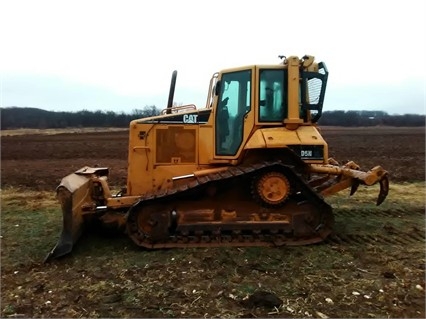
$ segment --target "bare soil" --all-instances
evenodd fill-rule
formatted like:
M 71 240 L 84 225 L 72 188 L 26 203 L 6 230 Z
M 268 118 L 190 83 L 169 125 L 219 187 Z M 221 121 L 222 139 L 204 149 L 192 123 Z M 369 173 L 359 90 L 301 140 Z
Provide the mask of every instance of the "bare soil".
M 389 195 L 385 209 L 375 211 L 375 207 L 358 209 L 354 206 L 336 205 L 336 225 L 339 236 L 334 236 L 326 244 L 294 248 L 233 248 L 143 251 L 133 246 L 126 237 L 105 237 L 94 234 L 82 238 L 72 255 L 48 265 L 42 263 L 42 254 L 47 253 L 59 235 L 61 216 L 55 217 L 57 224 L 24 225 L 27 220 L 25 214 L 17 215 L 19 205 L 26 208 L 30 200 L 21 199 L 2 204 L 2 222 L 1 317 L 309 317 L 327 318 L 360 317 L 425 318 L 425 301 L 424 206 L 416 206 L 397 198 L 393 198 Z M 1 137 L 1 188 L 42 194 L 46 191 L 53 193 L 61 178 L 85 165 L 110 167 L 109 183 L 113 186 L 125 186 L 127 174 L 127 154 L 128 130 L 105 132 L 18 135 Z M 321 132 L 329 144 L 330 156 L 341 162 L 353 160 L 365 170 L 380 165 L 389 171 L 391 184 L 404 185 L 425 180 L 425 128 L 344 128 L 324 127 Z M 268 291 L 283 302 L 279 307 L 242 300 L 258 291 Z M 58 215 L 58 210 L 40 209 L 39 205 L 30 212 L 43 220 L 43 214 Z M 34 195 L 30 202 L 47 200 L 45 195 Z M 424 193 L 419 195 L 424 201 Z
M 110 168 L 110 183 L 114 185 L 125 186 L 127 175 L 128 130 L 115 132 L 73 133 L 52 134 L 46 135 L 41 134 L 12 136 L 5 136 L 1 138 L 1 187 L 15 186 L 41 190 L 54 190 L 59 183 L 61 178 L 86 165 L 91 166 L 96 165 Z M 425 128 L 402 128 L 386 127 L 346 128 L 324 127 L 322 133 L 329 145 L 330 156 L 342 162 L 354 159 L 362 168 L 367 170 L 379 164 L 390 172 L 391 181 L 423 181 L 425 177 Z

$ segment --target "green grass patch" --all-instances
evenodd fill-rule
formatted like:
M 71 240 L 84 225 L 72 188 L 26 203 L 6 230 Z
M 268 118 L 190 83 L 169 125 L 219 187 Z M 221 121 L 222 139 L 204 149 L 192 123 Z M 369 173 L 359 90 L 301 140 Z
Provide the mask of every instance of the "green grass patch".
M 53 246 L 51 240 L 59 235 L 62 225 L 62 213 L 53 193 L 46 192 L 24 191 L 17 189 L 7 189 L 1 191 L 1 236 L 2 258 L 2 268 L 16 267 L 16 265 L 38 262 L 43 259 L 46 254 Z
M 416 182 L 412 183 L 403 183 L 395 184 L 391 183 L 389 187 L 389 193 L 385 201 L 380 206 L 376 206 L 376 200 L 379 193 L 379 185 L 367 186 L 360 185 L 357 192 L 353 195 L 349 197 L 349 190 L 341 192 L 327 198 L 326 200 L 336 209 L 350 209 L 356 211 L 371 211 L 373 214 L 375 210 L 383 211 L 387 211 L 391 210 L 404 212 L 414 210 L 420 210 L 424 211 L 425 207 L 426 182 Z
M 21 264 L 42 260 L 58 239 L 62 226 L 62 214 L 54 193 L 48 192 L 39 192 L 9 188 L 1 191 L 1 214 L 2 266 Z M 419 229 L 424 229 L 424 224 L 419 224 L 419 219 L 413 212 L 424 212 L 425 206 L 425 182 L 416 183 L 391 184 L 388 197 L 381 206 L 375 206 L 375 199 L 378 193 L 378 187 L 366 187 L 360 186 L 358 192 L 351 197 L 343 192 L 326 199 L 333 207 L 336 215 L 337 224 L 346 229 L 353 227 L 366 227 L 372 230 L 384 227 L 380 213 L 392 212 L 391 218 L 387 219 L 389 226 L 397 228 L 407 227 L 407 220 L 412 221 L 413 227 L 417 224 Z M 158 256 L 162 259 L 164 254 L 170 254 L 169 250 L 156 251 L 145 254 L 143 259 L 139 258 L 141 249 L 137 248 L 125 236 L 109 237 L 96 234 L 84 237 L 79 241 L 74 253 L 83 257 L 95 255 L 99 252 L 105 251 L 105 247 L 113 253 L 125 254 L 126 263 L 141 266 L 147 261 Z M 365 222 L 354 225 L 339 220 L 338 216 L 350 212 L 365 217 Z M 265 249 L 257 247 L 245 248 L 242 259 L 257 260 Z M 283 264 L 281 260 L 271 256 L 265 257 L 268 265 L 272 267 L 279 267 Z M 226 262 L 229 258 L 227 250 L 218 249 L 217 259 Z M 98 254 L 98 258 L 108 260 L 110 253 L 108 255 Z M 264 267 L 265 262 L 260 260 L 258 268 Z M 403 220 L 397 216 L 404 216 Z
M 110 237 L 95 233 L 84 235 L 77 244 L 71 255 L 48 264 L 42 264 L 42 260 L 58 239 L 62 225 L 62 215 L 54 194 L 8 189 L 1 191 L 2 304 L 1 315 L 5 317 L 20 314 L 26 317 L 166 317 L 316 317 L 323 315 L 330 317 L 402 317 L 421 318 L 425 316 L 424 270 L 425 260 L 424 241 L 412 239 L 405 244 L 380 242 L 343 244 L 327 243 L 296 247 L 196 248 L 147 251 L 137 247 L 125 236 Z M 392 184 L 388 199 L 378 208 L 373 204 L 378 191 L 375 187 L 361 187 L 353 197 L 341 194 L 326 199 L 333 205 L 336 216 L 336 231 L 345 234 L 366 234 L 391 239 L 395 230 L 399 235 L 411 234 L 414 226 L 424 234 L 424 200 L 425 182 L 409 184 Z M 245 309 L 240 301 L 258 290 L 265 290 L 275 293 L 284 303 L 279 309 Z

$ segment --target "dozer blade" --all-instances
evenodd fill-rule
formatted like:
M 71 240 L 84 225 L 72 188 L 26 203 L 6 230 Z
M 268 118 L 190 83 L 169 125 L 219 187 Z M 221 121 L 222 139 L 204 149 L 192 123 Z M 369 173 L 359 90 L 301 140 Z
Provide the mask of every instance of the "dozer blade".
M 46 257 L 44 263 L 70 253 L 75 243 L 80 236 L 83 230 L 84 224 L 83 207 L 88 205 L 92 202 L 91 195 L 91 179 L 89 174 L 82 174 L 81 171 L 85 168 L 69 175 L 62 179 L 61 183 L 57 188 L 57 197 L 62 207 L 63 221 L 63 228 L 59 239 L 56 245 Z

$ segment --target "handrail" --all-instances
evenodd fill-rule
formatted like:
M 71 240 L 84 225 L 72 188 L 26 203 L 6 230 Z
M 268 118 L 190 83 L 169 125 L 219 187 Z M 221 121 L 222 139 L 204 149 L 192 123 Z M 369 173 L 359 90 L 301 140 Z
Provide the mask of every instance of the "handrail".
M 188 105 L 176 106 L 169 108 L 164 109 L 161 111 L 161 115 L 173 113 L 178 113 L 191 110 L 195 110 L 197 109 L 195 105 L 193 104 L 186 104 Z
M 215 72 L 212 76 L 211 80 L 210 78 L 209 89 L 206 104 L 206 108 L 210 108 L 212 104 L 212 102 L 214 95 L 213 91 L 215 88 L 219 74 L 218 72 Z

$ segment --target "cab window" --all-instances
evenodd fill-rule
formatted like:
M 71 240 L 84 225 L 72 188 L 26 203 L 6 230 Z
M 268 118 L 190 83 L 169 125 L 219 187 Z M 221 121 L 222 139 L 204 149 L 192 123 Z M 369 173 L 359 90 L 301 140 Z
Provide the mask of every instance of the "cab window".
M 251 107 L 250 101 L 251 93 L 251 70 L 240 71 L 223 74 L 221 81 L 216 118 L 215 136 L 216 142 L 216 155 L 235 155 L 237 152 L 243 140 L 244 118 L 245 114 L 250 111 Z
M 266 122 L 281 122 L 287 114 L 287 97 L 286 93 L 287 87 L 287 70 L 271 70 L 266 69 L 260 70 L 259 93 L 259 99 L 258 103 L 259 107 L 259 121 Z

